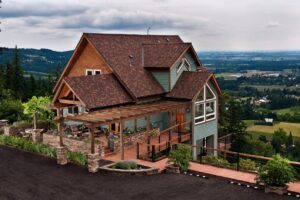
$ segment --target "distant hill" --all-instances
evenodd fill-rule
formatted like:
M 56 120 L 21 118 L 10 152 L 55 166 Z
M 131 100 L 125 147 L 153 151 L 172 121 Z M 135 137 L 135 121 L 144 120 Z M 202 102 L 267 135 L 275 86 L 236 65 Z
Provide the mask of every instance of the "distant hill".
M 282 71 L 285 69 L 300 69 L 300 51 L 254 51 L 250 52 L 236 51 L 212 51 L 208 52 L 197 52 L 203 64 L 208 68 L 218 73 L 227 72 L 237 72 L 245 70 L 267 70 Z M 37 74 L 46 73 L 52 70 L 60 63 L 63 68 L 65 66 L 73 51 L 64 51 L 60 52 L 47 49 L 20 49 L 21 63 L 25 71 Z M 3 64 L 12 57 L 13 52 L 13 48 L 7 48 L 0 55 L 0 64 Z
M 60 52 L 47 49 L 26 49 L 20 48 L 19 50 L 21 58 L 21 64 L 24 70 L 26 71 L 43 72 L 47 72 L 53 70 L 57 65 L 59 62 L 64 67 L 71 55 L 73 51 L 64 51 Z M 13 54 L 13 48 L 5 48 L 0 55 L 0 64 L 4 64 L 11 59 L 11 58 Z

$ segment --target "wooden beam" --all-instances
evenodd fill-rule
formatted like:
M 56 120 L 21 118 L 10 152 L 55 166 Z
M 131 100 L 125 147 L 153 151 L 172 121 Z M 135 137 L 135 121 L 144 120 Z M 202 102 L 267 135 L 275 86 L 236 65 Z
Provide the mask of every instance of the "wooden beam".
M 94 132 L 94 128 L 95 130 L 94 126 L 91 126 L 90 129 L 90 139 L 91 145 L 90 143 L 91 147 L 91 154 L 94 154 L 95 152 L 95 147 Z
M 80 101 L 76 100 L 61 99 L 59 99 L 59 102 L 63 104 L 67 104 L 78 105 L 82 105 Z
M 122 121 L 121 120 L 120 125 L 119 129 L 120 127 L 120 133 L 119 131 L 120 137 L 120 144 L 121 156 L 121 160 L 124 160 L 124 140 L 123 135 L 124 121 Z

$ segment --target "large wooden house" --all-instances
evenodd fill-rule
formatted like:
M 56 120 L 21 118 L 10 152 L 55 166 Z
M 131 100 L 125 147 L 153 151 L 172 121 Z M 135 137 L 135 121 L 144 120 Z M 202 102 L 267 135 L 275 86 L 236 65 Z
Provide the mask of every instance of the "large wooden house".
M 63 131 L 62 124 L 68 121 L 82 123 L 88 127 L 91 139 L 91 153 L 95 153 L 94 140 L 95 132 L 100 129 L 105 129 L 119 136 L 120 150 L 124 159 L 124 136 L 132 134 L 139 134 L 139 132 L 150 132 L 155 129 L 159 134 L 168 133 L 168 138 L 172 143 L 172 134 L 190 134 L 188 139 L 177 141 L 216 149 L 218 132 L 217 126 L 218 114 L 218 97 L 221 92 L 213 74 L 203 67 L 191 43 L 185 43 L 178 35 L 141 35 L 84 33 L 71 57 L 54 89 L 55 96 L 51 105 L 57 109 L 61 133 L 61 145 L 63 141 Z M 165 142 L 160 139 L 160 143 Z

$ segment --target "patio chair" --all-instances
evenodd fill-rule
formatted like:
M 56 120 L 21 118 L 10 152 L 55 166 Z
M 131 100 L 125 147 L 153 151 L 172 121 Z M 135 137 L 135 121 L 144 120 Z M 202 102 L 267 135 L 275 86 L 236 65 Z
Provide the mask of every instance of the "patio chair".
M 80 131 L 77 126 L 78 125 L 72 125 L 70 126 L 71 134 L 74 136 L 81 137 L 82 135 L 82 131 Z

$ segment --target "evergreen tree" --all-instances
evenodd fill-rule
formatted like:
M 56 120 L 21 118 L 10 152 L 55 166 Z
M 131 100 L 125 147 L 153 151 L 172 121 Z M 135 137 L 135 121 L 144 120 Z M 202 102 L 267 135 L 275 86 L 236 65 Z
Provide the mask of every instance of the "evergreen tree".
M 14 71 L 13 67 L 10 62 L 7 62 L 6 65 L 4 73 L 5 74 L 4 87 L 7 89 L 13 90 L 13 80 L 14 82 L 13 77 Z
M 288 138 L 287 139 L 287 143 L 286 144 L 287 148 L 292 147 L 294 143 L 293 141 L 293 137 L 291 132 L 290 131 Z
M 31 74 L 29 78 L 28 87 L 27 91 L 29 95 L 27 96 L 30 98 L 36 94 L 37 86 L 37 85 L 36 81 L 33 75 Z
M 12 82 L 13 87 L 12 89 L 14 92 L 16 98 L 18 99 L 22 99 L 24 95 L 24 79 L 23 74 L 24 76 L 23 70 L 20 63 L 20 58 L 19 51 L 17 47 L 17 45 L 14 50 L 13 59 L 12 57 L 13 75 L 13 84 Z

